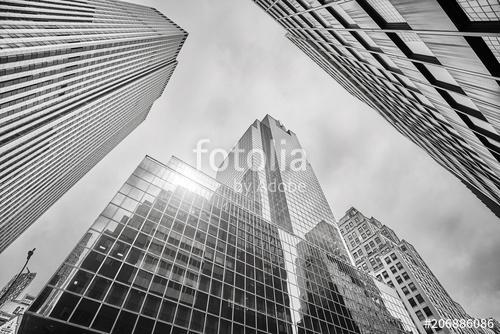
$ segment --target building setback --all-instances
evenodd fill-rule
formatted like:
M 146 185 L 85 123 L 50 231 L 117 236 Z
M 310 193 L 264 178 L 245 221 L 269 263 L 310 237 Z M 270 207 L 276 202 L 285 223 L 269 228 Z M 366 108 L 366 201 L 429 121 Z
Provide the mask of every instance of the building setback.
M 458 178 L 487 206 L 500 217 L 500 91 L 500 7 L 497 1 L 455 0 L 418 0 L 413 1 L 373 0 L 330 1 L 325 0 L 253 0 L 286 29 L 288 38 L 309 56 L 350 93 L 373 108 L 400 132 L 424 150 L 440 164 Z
M 354 208 L 350 208 L 339 222 L 340 230 L 344 237 L 358 269 L 373 275 L 380 281 L 385 283 L 395 289 L 420 333 L 473 334 L 486 334 L 486 328 L 446 328 L 437 330 L 424 325 L 426 319 L 446 320 L 461 319 L 472 319 L 457 302 L 453 300 L 413 246 L 405 240 L 400 240 L 392 229 L 382 224 L 373 217 L 368 218 Z
M 262 145 L 264 152 L 242 171 L 230 168 L 218 172 L 217 181 L 174 157 L 165 165 L 149 157 L 145 158 L 112 200 L 51 279 L 24 316 L 19 334 L 74 332 L 86 334 L 95 333 L 208 333 L 351 334 L 355 333 L 390 334 L 408 333 L 402 321 L 385 305 L 383 296 L 373 278 L 350 265 L 348 255 L 330 209 L 310 165 L 294 176 L 306 183 L 301 203 L 299 193 L 291 195 L 287 189 L 279 192 L 269 191 L 268 185 L 279 179 L 281 184 L 294 178 L 290 170 L 273 168 L 260 158 L 275 157 L 280 136 L 287 148 L 295 148 L 299 145 L 295 135 L 269 116 L 262 121 L 254 122 L 236 146 Z M 262 180 L 251 167 L 263 161 Z M 245 191 L 236 191 L 238 181 L 247 184 Z M 286 154 L 279 167 L 289 164 Z M 227 159 L 237 156 L 233 150 Z
M 176 57 L 187 35 L 185 31 L 153 8 L 113 0 L 99 1 L 27 1 L 1 2 L 0 82 L 0 190 L 0 253 L 12 242 L 114 147 L 145 119 L 153 103 L 162 93 L 177 64 Z

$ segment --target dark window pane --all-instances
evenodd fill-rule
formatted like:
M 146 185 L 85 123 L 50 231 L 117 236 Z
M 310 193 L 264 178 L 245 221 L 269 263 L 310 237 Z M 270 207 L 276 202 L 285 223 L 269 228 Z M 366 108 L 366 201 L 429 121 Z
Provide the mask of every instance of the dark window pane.
M 176 308 L 176 304 L 167 300 L 163 300 L 162 306 L 159 314 L 158 317 L 161 320 L 169 322 L 172 322 L 174 313 L 175 313 Z
M 112 282 L 108 280 L 100 277 L 95 277 L 91 285 L 87 291 L 86 296 L 96 299 L 101 300 L 103 299 L 111 283 Z
M 180 298 L 180 302 L 190 305 L 192 305 L 194 301 L 195 292 L 196 291 L 188 287 L 184 286 L 182 289 L 182 292 Z
M 91 328 L 103 331 L 108 332 L 110 331 L 118 314 L 119 310 L 115 308 L 106 305 L 102 305 L 100 310 L 96 317 Z
M 77 293 L 83 293 L 83 292 L 88 285 L 92 277 L 92 274 L 86 272 L 81 270 L 79 270 L 75 276 L 73 278 L 70 284 L 68 285 L 67 290 L 70 291 Z
M 195 307 L 201 309 L 201 310 L 205 310 L 207 306 L 208 300 L 208 295 L 205 293 L 198 291 L 197 290 L 196 296 Z
M 134 327 L 137 317 L 138 316 L 134 314 L 126 311 L 122 311 L 119 316 L 116 323 L 112 333 L 115 334 L 130 334 L 132 331 Z
M 140 233 L 137 237 L 135 242 L 134 245 L 135 246 L 141 249 L 146 249 L 148 246 L 151 238 L 146 235 L 147 234 Z
M 69 321 L 83 326 L 89 326 L 96 313 L 100 303 L 83 298 L 76 309 Z
M 220 314 L 220 309 L 219 311 L 220 305 L 220 299 L 216 297 L 212 296 L 210 296 L 209 303 L 208 311 L 213 314 L 218 315 Z
M 219 332 L 220 333 L 231 333 L 231 322 L 228 321 L 223 319 L 220 319 Z
M 101 235 L 101 236 L 96 244 L 95 243 L 94 249 L 100 252 L 107 253 L 113 244 L 113 243 L 115 239 L 105 235 Z
M 149 273 L 143 270 L 140 270 L 137 275 L 133 285 L 136 287 L 143 288 L 141 289 L 147 290 L 152 279 L 152 274 Z
M 153 334 L 166 334 L 170 333 L 171 327 L 171 325 L 169 324 L 163 323 L 161 322 L 157 322 L 154 330 Z
M 152 283 L 150 287 L 150 292 L 156 294 L 160 296 L 163 296 L 164 293 L 166 288 L 167 283 L 167 279 L 163 278 L 159 276 L 155 276 Z
M 218 333 L 218 318 L 215 317 L 210 315 L 207 315 L 205 329 L 205 333 L 210 333 L 210 334 L 214 333 Z
M 141 313 L 148 316 L 153 317 L 155 318 L 157 314 L 160 307 L 161 301 L 161 299 L 157 297 L 150 295 L 148 295 L 145 302 Z
M 127 258 L 126 262 L 132 265 L 137 265 L 141 262 L 143 257 L 144 257 L 144 252 L 136 248 L 132 248 Z
M 176 315 L 175 324 L 180 326 L 187 327 L 189 323 L 191 312 L 192 311 L 188 308 L 181 305 L 179 305 L 177 311 Z
M 140 309 L 145 296 L 145 293 L 138 290 L 132 289 L 131 290 L 126 300 L 124 307 L 132 311 L 138 312 Z
M 135 330 L 134 329 L 134 334 L 149 334 L 152 332 L 154 324 L 154 320 L 143 317 L 139 317 Z
M 124 243 L 119 241 L 117 241 L 113 247 L 111 254 L 112 256 L 117 258 L 121 260 L 122 259 L 125 257 L 130 247 L 130 245 Z
M 169 277 L 171 271 L 172 265 L 172 264 L 165 262 L 167 261 L 161 260 L 160 259 L 160 263 L 157 269 L 157 274 L 165 277 Z
M 100 269 L 98 273 L 109 278 L 113 279 L 120 268 L 121 262 L 118 261 L 109 257 L 107 257 Z
M 222 293 L 222 283 L 218 282 L 220 281 L 212 280 L 211 290 L 211 294 L 215 295 L 220 297 Z
M 199 311 L 195 310 L 194 309 L 192 316 L 191 324 L 190 325 L 190 329 L 199 331 L 203 331 L 205 318 L 205 314 Z
M 181 285 L 172 281 L 170 281 L 168 285 L 168 287 L 166 291 L 165 297 L 173 300 L 177 300 L 179 297 L 181 286 Z
M 187 331 L 185 329 L 177 327 L 173 327 L 172 334 L 187 334 Z
M 86 269 L 93 272 L 96 272 L 99 267 L 99 266 L 103 261 L 105 256 L 101 254 L 94 251 L 91 251 L 87 256 L 83 262 L 81 266 L 81 268 Z
M 135 238 L 135 236 L 139 232 L 127 226 L 122 232 L 122 233 L 120 236 L 120 240 L 122 240 L 127 243 L 132 243 Z
M 80 297 L 74 295 L 69 293 L 63 293 L 61 297 L 58 301 L 51 313 L 50 316 L 59 319 L 63 320 L 67 320 L 74 309 L 76 305 L 80 298 Z
M 136 272 L 137 272 L 137 268 L 131 266 L 124 263 L 116 279 L 121 282 L 125 283 L 129 285 L 132 283 L 134 277 Z
M 106 302 L 115 305 L 119 307 L 121 307 L 122 304 L 125 298 L 126 294 L 128 290 L 128 287 L 114 282 L 106 299 Z

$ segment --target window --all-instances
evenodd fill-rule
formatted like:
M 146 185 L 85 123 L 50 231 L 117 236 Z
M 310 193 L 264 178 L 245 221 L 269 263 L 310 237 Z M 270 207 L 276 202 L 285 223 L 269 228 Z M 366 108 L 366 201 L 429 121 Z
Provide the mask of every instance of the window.
M 426 306 L 426 307 L 423 308 L 423 310 L 426 315 L 426 316 L 431 317 L 433 314 L 430 309 L 430 308 Z
M 121 284 L 115 283 L 113 283 L 113 284 L 108 295 L 105 302 L 115 305 L 119 307 L 121 306 L 125 298 L 126 294 L 128 290 L 128 287 Z
M 390 256 L 392 260 L 396 260 L 397 258 L 396 254 L 394 253 L 393 252 Z
M 150 295 L 148 295 L 144 304 L 142 311 L 142 313 L 148 316 L 155 318 L 157 315 L 161 303 L 161 299 L 157 297 Z
M 415 297 L 417 301 L 421 304 L 425 302 L 424 298 L 420 295 L 422 294 L 417 294 Z
M 87 255 L 81 266 L 81 268 L 89 270 L 89 271 L 96 272 L 100 265 L 104 259 L 104 255 L 101 254 L 93 251 Z
M 106 305 L 102 305 L 92 325 L 92 328 L 98 330 L 106 332 L 110 331 L 118 314 L 119 310 L 115 308 Z
M 409 304 L 413 307 L 417 306 L 417 304 L 413 298 L 409 298 L 408 300 Z
M 389 257 L 387 257 L 384 259 L 387 264 L 390 264 L 392 262 Z
M 405 23 L 406 21 L 392 4 L 389 0 L 366 0 L 370 5 L 387 23 Z
M 408 295 L 410 292 L 406 286 L 405 286 L 401 288 L 403 289 L 402 290 L 405 295 Z
M 96 276 L 94 279 L 87 292 L 86 295 L 87 296 L 94 299 L 101 300 L 103 299 L 108 289 L 112 282 L 108 280 L 101 277 Z
M 83 298 L 77 308 L 74 312 L 69 322 L 72 322 L 84 326 L 89 326 L 93 318 L 96 313 L 100 303 L 87 299 Z
M 436 81 L 456 86 L 458 86 L 458 84 L 455 80 L 445 68 L 428 64 L 424 65 L 431 74 Z
M 434 54 L 432 52 L 416 33 L 412 32 L 402 32 L 398 33 L 398 35 L 405 44 L 410 50 L 413 54 L 427 56 L 434 57 Z
M 405 280 L 409 280 L 410 278 L 407 272 L 403 272 L 402 275 L 403 279 Z
M 401 262 L 397 262 L 396 265 L 396 266 L 398 270 L 402 270 L 403 268 L 403 264 L 402 266 Z
M 68 285 L 67 290 L 70 291 L 77 293 L 82 293 L 88 285 L 92 277 L 92 274 L 86 272 L 81 270 L 79 270 L 72 280 L 70 284 Z
M 409 287 L 411 291 L 416 291 L 417 289 L 414 283 L 412 282 L 408 284 L 408 288 Z
M 395 274 L 397 271 L 397 269 L 393 266 L 391 266 L 390 269 L 393 274 Z
M 425 317 L 422 312 L 422 311 L 419 310 L 415 312 L 415 313 L 420 321 L 422 321 L 426 318 Z
M 402 284 L 403 282 L 402 278 L 399 276 L 398 277 L 397 275 L 396 280 L 398 283 L 398 284 Z
M 482 1 L 472 0 L 456 0 L 466 14 L 469 19 L 474 22 L 477 21 L 499 21 L 500 19 L 499 9 L 498 5 L 498 1 L 494 0 L 486 0 Z
M 67 320 L 70 315 L 74 309 L 80 298 L 80 297 L 65 292 L 58 301 L 51 313 L 50 316 L 56 318 L 56 319 Z
M 135 289 L 132 289 L 129 294 L 126 300 L 124 307 L 131 311 L 138 312 L 140 309 L 145 296 L 145 293 Z
M 126 311 L 122 311 L 120 314 L 114 327 L 113 333 L 131 333 L 133 327 L 134 327 L 137 317 L 138 316 L 134 314 Z
M 387 279 L 389 276 L 387 272 L 385 271 L 383 271 L 382 274 L 383 277 Z
M 500 39 L 499 37 L 491 36 L 484 36 L 482 37 L 484 41 L 490 49 L 496 58 L 499 63 L 500 61 Z

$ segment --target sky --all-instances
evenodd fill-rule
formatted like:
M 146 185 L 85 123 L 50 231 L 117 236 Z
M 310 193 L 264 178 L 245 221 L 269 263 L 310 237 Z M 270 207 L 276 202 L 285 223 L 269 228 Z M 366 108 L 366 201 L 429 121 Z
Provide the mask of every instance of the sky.
M 166 163 L 172 154 L 195 166 L 195 156 L 193 150 L 200 139 L 209 139 L 208 149 L 221 148 L 230 149 L 254 120 L 270 114 L 296 133 L 307 153 L 337 220 L 353 205 L 367 217 L 373 216 L 396 231 L 398 235 L 413 244 L 451 296 L 472 316 L 500 318 L 500 221 L 458 180 L 397 131 L 372 109 L 349 94 L 301 51 L 285 38 L 284 29 L 250 0 L 156 0 L 136 2 L 157 8 L 187 31 L 189 35 L 178 58 L 179 64 L 160 99 L 156 101 L 147 119 L 84 177 L 19 238 L 0 255 L 0 287 L 22 268 L 28 249 L 37 248 L 28 268 L 39 275 L 27 291 L 36 295 L 146 154 Z

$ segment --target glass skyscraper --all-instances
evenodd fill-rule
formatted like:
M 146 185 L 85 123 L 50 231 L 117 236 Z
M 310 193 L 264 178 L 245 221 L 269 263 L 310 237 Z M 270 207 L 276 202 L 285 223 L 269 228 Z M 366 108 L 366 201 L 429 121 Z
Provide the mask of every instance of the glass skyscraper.
M 149 157 L 145 158 L 91 227 L 51 279 L 24 316 L 19 333 L 159 333 L 218 333 L 339 334 L 370 333 L 374 334 L 409 333 L 402 321 L 389 310 L 373 278 L 350 265 L 347 252 L 330 209 L 309 163 L 294 177 L 285 149 L 278 167 L 266 158 L 280 155 L 277 138 L 281 138 L 289 153 L 299 145 L 296 136 L 268 115 L 262 122 L 256 121 L 240 140 L 237 147 L 262 147 L 265 153 L 255 155 L 239 168 L 222 167 L 215 180 L 174 157 L 165 165 Z M 276 180 L 281 185 L 289 181 L 305 183 L 305 187 L 291 196 L 291 188 L 281 188 L 280 192 L 272 191 L 270 187 Z M 227 158 L 240 160 L 235 148 Z
M 486 205 L 500 217 L 500 8 L 498 1 L 454 0 L 417 0 L 413 1 L 371 0 L 334 1 L 330 0 L 254 0 L 254 2 L 286 29 L 288 38 L 303 51 L 350 93 L 373 108 L 400 132 L 424 150 L 441 165 L 457 177 Z
M 12 242 L 114 147 L 145 119 L 153 103 L 162 93 L 177 64 L 176 57 L 187 35 L 184 30 L 153 8 L 112 0 L 65 1 L 13 1 L 0 3 L 0 38 L 0 198 L 0 253 Z

